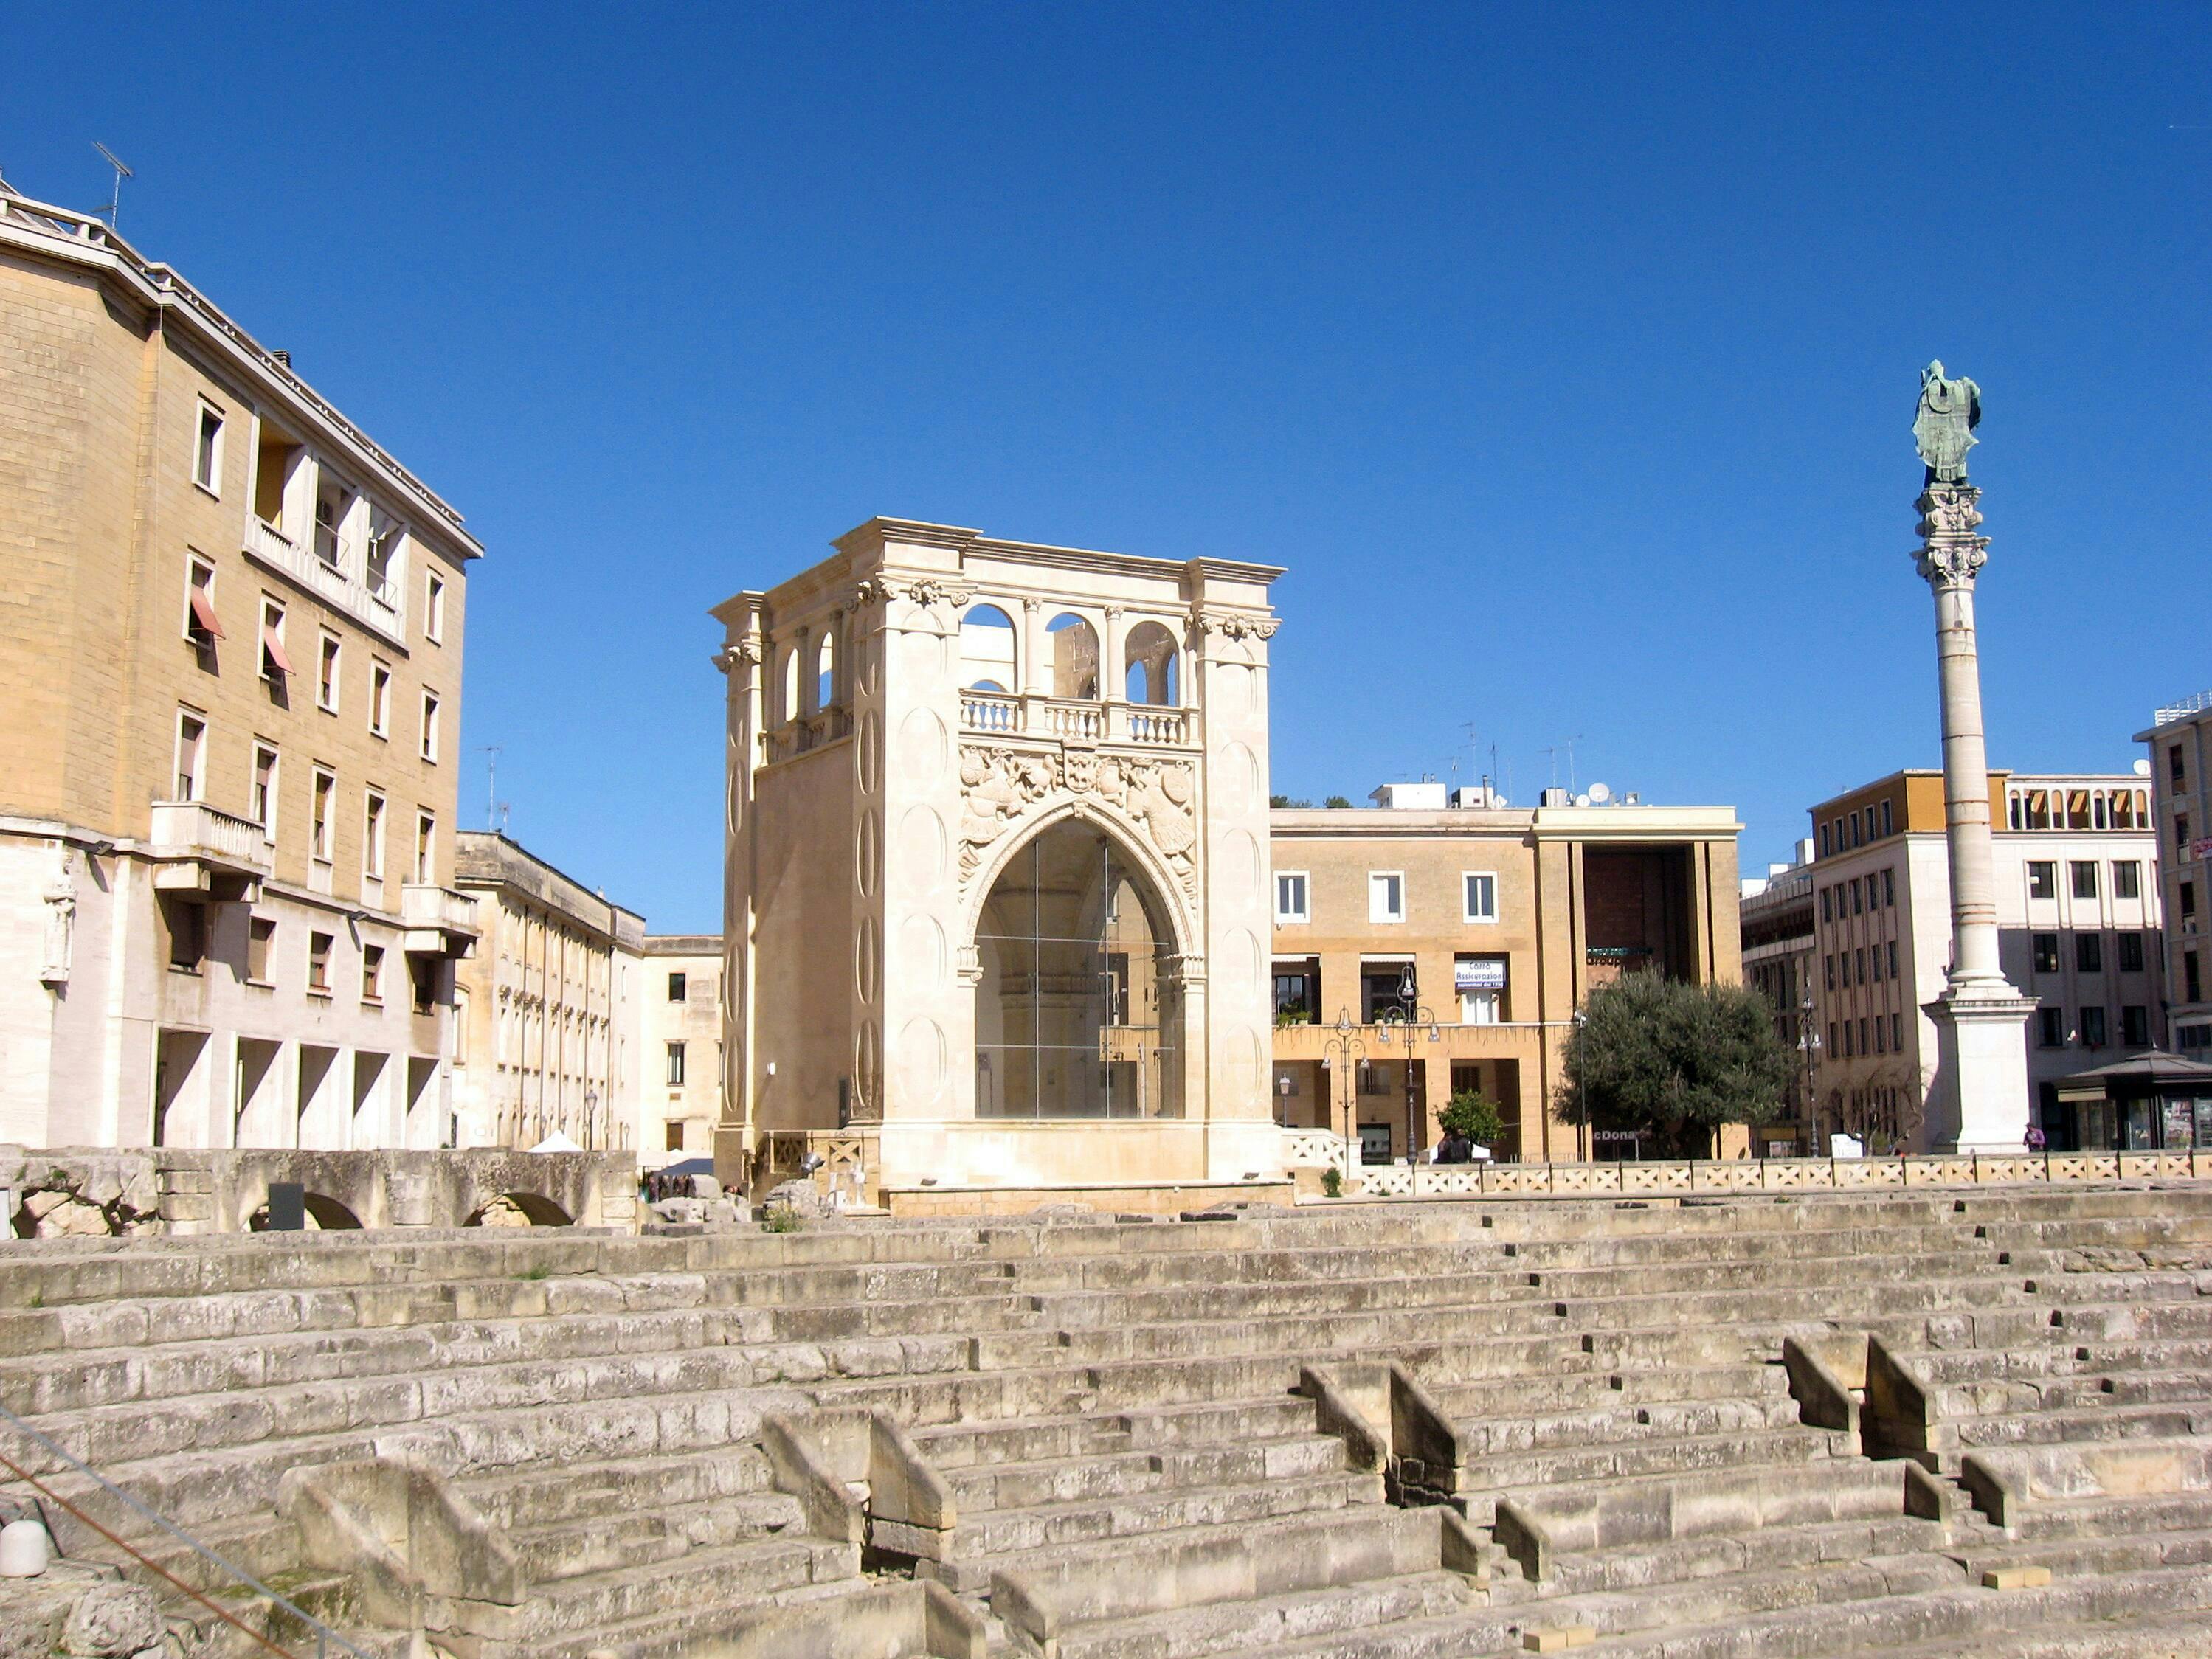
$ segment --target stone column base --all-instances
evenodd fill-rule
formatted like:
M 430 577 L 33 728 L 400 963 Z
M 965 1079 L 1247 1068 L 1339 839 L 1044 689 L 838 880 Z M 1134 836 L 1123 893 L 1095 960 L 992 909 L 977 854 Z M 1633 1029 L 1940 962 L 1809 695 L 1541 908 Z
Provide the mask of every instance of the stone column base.
M 1943 1153 L 2019 1153 L 2033 1116 L 2026 1051 L 2026 1024 L 2038 1005 L 2002 981 L 1988 991 L 1952 989 L 1923 1006 L 1937 1028 L 1938 1066 L 1929 1092 L 1928 1133 L 1931 1148 Z

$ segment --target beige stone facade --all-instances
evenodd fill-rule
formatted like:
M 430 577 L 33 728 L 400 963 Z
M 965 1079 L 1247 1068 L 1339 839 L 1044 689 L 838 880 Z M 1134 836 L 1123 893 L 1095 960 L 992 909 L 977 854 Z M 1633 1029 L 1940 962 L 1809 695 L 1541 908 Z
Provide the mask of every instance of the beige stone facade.
M 474 938 L 470 905 L 450 889 L 467 564 L 482 552 L 454 510 L 173 270 L 147 260 L 96 222 L 0 192 L 0 515 L 8 622 L 0 633 L 0 1140 L 97 1146 L 440 1146 L 452 1138 L 447 1072 L 452 962 Z
M 557 1133 L 586 1150 L 641 1151 L 639 1106 L 646 1080 L 641 1012 L 650 1001 L 643 919 L 596 893 L 502 836 L 469 830 L 458 836 L 456 881 L 475 902 L 483 939 L 459 972 L 456 998 L 459 1030 L 453 1059 L 454 1095 L 463 1146 L 528 1149 Z
M 1499 1103 L 1508 1132 L 1493 1152 L 1505 1160 L 1574 1160 L 1620 1149 L 1594 1146 L 1562 1105 L 1560 1059 L 1576 1010 L 1595 986 L 1647 966 L 1697 982 L 1734 982 L 1741 975 L 1735 817 L 1730 809 L 1564 805 L 1522 810 L 1499 808 L 1277 810 L 1272 815 L 1274 1103 L 1279 1121 L 1361 1136 L 1364 1157 L 1379 1163 L 1437 1143 L 1439 1113 L 1455 1090 L 1477 1090 Z
M 2154 826 L 2160 849 L 2160 889 L 2166 917 L 2166 981 L 2172 1043 L 2191 1060 L 2212 1061 L 2212 948 L 2207 939 L 2206 912 L 2212 905 L 2212 692 L 2205 692 L 2156 711 L 2153 726 L 2136 734 L 2136 741 L 2148 745 L 2150 781 L 2154 800 Z
M 837 541 L 835 556 L 766 592 L 743 592 L 719 607 L 728 686 L 727 1117 L 716 1141 L 717 1173 L 735 1180 L 781 1135 L 859 1126 L 884 1193 L 1012 1187 L 1092 1188 L 1231 1182 L 1282 1170 L 1268 1097 L 1267 656 L 1273 567 L 1226 560 L 1176 562 L 996 540 L 963 528 L 874 519 Z
M 637 1001 L 640 1082 L 636 1097 L 637 1148 L 640 1168 L 649 1170 L 690 1158 L 711 1156 L 714 1132 L 721 1120 L 723 940 L 720 935 L 647 935 L 643 941 L 642 981 Z

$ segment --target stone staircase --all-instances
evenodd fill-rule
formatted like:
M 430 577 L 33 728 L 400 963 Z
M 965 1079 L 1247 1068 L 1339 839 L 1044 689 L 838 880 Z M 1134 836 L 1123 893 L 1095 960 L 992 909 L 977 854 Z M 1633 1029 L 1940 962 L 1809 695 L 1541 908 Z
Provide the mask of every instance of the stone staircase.
M 1659 1656 L 1911 1651 L 2068 1656 L 2212 1647 L 2212 1190 L 1995 1188 L 1662 1200 L 1496 1200 L 1334 1206 L 1186 1222 L 849 1223 L 791 1235 L 642 1238 L 552 1231 L 37 1243 L 11 1248 L 0 1285 L 0 1402 L 368 1651 L 554 1656 L 981 1655 L 998 1650 L 1128 1659 L 1227 1654 L 1415 1656 L 1544 1650 L 1591 1637 L 1604 1651 Z M 296 1652 L 297 1626 L 51 1459 L 9 1449 L 88 1513 Z M 403 1468 L 415 1496 L 386 1515 L 349 1496 Z M 853 1424 L 881 1423 L 871 1467 L 836 1468 Z M 71 1554 L 115 1556 L 94 1534 L 55 1517 Z M 1389 1499 L 1449 1493 L 1449 1510 Z

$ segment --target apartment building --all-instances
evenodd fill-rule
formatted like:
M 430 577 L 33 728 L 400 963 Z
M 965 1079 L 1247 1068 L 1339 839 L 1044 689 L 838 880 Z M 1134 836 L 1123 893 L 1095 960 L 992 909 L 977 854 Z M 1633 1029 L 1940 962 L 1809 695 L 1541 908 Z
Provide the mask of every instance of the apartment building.
M 637 1146 L 641 1167 L 650 1169 L 696 1156 L 711 1156 L 713 1132 L 720 1115 L 723 1036 L 721 1021 L 723 957 L 720 934 L 647 935 L 643 942 L 645 981 L 637 1004 L 643 1033 L 639 1050 L 644 1076 L 637 1097 Z
M 641 1011 L 650 1003 L 643 918 L 595 892 L 501 834 L 465 830 L 456 837 L 456 882 L 482 917 L 483 944 L 459 974 L 453 1078 L 462 1146 L 526 1149 L 560 1135 L 588 1150 L 644 1150 L 638 1111 L 643 1087 Z
M 0 1139 L 33 1145 L 354 1147 L 449 1145 L 452 967 L 474 944 L 473 906 L 451 885 L 467 565 L 483 552 L 453 507 L 171 268 L 148 259 L 100 222 L 0 190 L 0 499 L 9 613 L 0 657 Z
M 1540 1160 L 1634 1154 L 1633 1145 L 1599 1144 L 1563 1105 L 1560 1060 L 1576 1011 L 1595 987 L 1644 967 L 1700 982 L 1737 981 L 1741 969 L 1735 818 L 1730 808 L 1548 805 L 1532 809 L 1446 805 L 1442 787 L 1397 785 L 1376 791 L 1375 808 L 1273 811 L 1273 1087 L 1279 1121 L 1358 1134 L 1366 1159 L 1383 1162 L 1436 1142 L 1439 1113 L 1455 1091 L 1476 1090 L 1499 1103 L 1507 1130 L 1493 1151 L 1500 1158 Z
M 2148 772 L 2154 793 L 2162 896 L 2170 922 L 2166 939 L 2172 1046 L 2190 1060 L 2212 1062 L 2212 949 L 2205 933 L 2204 911 L 2212 902 L 2212 787 L 2208 787 L 2208 764 L 2212 764 L 2212 690 L 2156 711 L 2153 726 L 2135 738 L 2149 747 Z
M 1765 876 L 1741 879 L 1740 910 L 1744 981 L 1760 992 L 1773 1006 L 1776 1035 L 1799 1059 L 1781 1114 L 1775 1120 L 1752 1130 L 1753 1143 L 1762 1157 L 1817 1156 L 1826 1149 L 1812 1142 L 1811 1072 L 1819 1050 L 1808 1007 L 1817 953 L 1812 865 L 1814 843 L 1801 840 L 1790 863 L 1771 865 Z
M 2008 980 L 2040 1005 L 2025 1033 L 2039 1125 L 2056 1149 L 2104 1144 L 2108 1127 L 2087 1121 L 2057 1097 L 2057 1079 L 2127 1052 L 2158 1046 L 2165 1032 L 2162 927 L 2150 780 L 2136 775 L 2031 775 L 1991 772 L 1989 777 L 2001 963 Z M 1926 1104 L 1937 1053 L 1935 1027 L 1923 1010 L 1942 992 L 1949 966 L 1951 918 L 1942 774 L 1909 769 L 1834 797 L 1813 809 L 1815 857 L 1812 870 L 1818 957 L 1813 981 L 1814 1034 L 1821 1039 L 1813 1093 L 1817 1144 L 1838 1130 L 1858 1136 L 1875 1150 L 1940 1147 L 1952 1126 L 1929 1121 Z

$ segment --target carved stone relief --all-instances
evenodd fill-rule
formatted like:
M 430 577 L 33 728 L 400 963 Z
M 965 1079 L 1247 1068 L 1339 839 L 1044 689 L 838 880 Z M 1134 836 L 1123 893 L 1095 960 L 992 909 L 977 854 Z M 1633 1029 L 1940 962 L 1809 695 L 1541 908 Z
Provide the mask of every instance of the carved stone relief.
M 1097 800 L 1115 808 L 1139 826 L 1191 896 L 1195 897 L 1195 777 L 1190 763 L 1072 750 L 1063 753 L 1021 751 L 970 744 L 961 748 L 962 816 L 959 831 L 962 885 L 970 880 L 994 844 L 1054 797 Z

